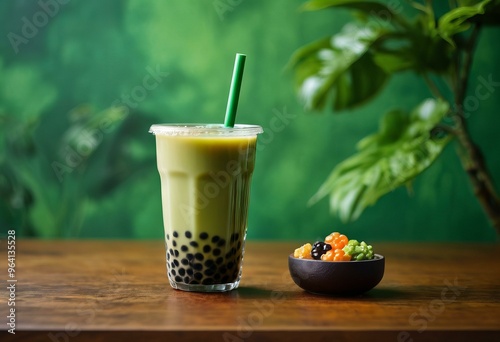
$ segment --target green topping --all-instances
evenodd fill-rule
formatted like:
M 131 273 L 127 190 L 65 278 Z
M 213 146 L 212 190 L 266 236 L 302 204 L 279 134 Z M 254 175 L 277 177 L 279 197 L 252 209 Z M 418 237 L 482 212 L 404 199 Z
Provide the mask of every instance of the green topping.
M 356 240 L 350 240 L 347 244 L 343 249 L 346 255 L 350 255 L 352 261 L 367 260 L 373 259 L 374 254 L 373 252 L 373 248 L 371 245 L 367 245 L 363 240 L 361 243 Z

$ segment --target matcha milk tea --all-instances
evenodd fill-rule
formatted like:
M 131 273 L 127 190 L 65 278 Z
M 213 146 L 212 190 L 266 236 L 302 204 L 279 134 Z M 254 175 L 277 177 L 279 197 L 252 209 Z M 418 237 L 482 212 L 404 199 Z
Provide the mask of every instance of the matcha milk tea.
M 254 170 L 257 134 L 262 133 L 262 127 L 251 125 L 239 125 L 229 128 L 218 125 L 194 124 L 176 124 L 174 125 L 153 125 L 150 131 L 156 136 L 157 164 L 161 182 L 161 193 L 166 249 L 166 259 L 169 282 L 173 288 L 189 291 L 210 292 L 232 290 L 238 286 L 241 276 L 247 221 L 251 177 Z

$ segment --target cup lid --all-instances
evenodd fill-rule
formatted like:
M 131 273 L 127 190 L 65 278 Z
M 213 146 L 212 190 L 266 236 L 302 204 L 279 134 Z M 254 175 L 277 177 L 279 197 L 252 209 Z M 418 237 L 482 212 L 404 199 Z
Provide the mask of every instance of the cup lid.
M 149 133 L 156 135 L 179 136 L 253 136 L 264 132 L 261 126 L 257 125 L 238 124 L 233 127 L 226 127 L 222 124 L 198 124 L 180 123 L 178 124 L 155 124 L 150 127 Z

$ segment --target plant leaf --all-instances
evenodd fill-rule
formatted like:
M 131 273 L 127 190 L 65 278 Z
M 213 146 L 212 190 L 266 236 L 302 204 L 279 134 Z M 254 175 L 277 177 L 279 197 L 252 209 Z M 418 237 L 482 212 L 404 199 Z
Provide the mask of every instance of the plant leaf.
M 440 154 L 452 138 L 448 136 L 437 138 L 432 137 L 430 132 L 442 119 L 449 109 L 448 103 L 441 100 L 427 99 L 409 114 L 399 110 L 390 111 L 382 118 L 378 132 L 365 138 L 357 144 L 358 152 L 336 166 L 328 178 L 309 202 L 310 206 L 326 196 L 330 196 L 330 207 L 332 212 L 345 222 L 358 218 L 366 207 L 372 205 L 381 197 L 399 186 L 406 185 L 431 165 Z
M 358 24 L 347 24 L 341 32 L 335 35 L 327 42 L 323 40 L 307 46 L 296 53 L 291 62 L 296 71 L 296 79 L 300 94 L 308 109 L 321 109 L 325 106 L 329 93 L 335 94 L 334 109 L 339 110 L 350 109 L 365 102 L 381 90 L 388 77 L 387 73 L 373 61 L 373 55 L 369 49 L 385 31 L 379 28 L 366 27 Z
M 457 34 L 465 31 L 470 28 L 470 20 L 474 17 L 485 13 L 485 6 L 492 0 L 484 0 L 472 6 L 464 6 L 453 9 L 441 16 L 438 21 L 438 31 L 439 35 L 451 45 L 455 47 L 455 43 L 452 37 Z

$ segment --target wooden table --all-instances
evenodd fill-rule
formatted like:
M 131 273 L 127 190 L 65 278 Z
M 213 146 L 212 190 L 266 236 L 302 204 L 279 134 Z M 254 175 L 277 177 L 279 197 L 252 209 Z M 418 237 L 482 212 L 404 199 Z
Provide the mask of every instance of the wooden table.
M 70 241 L 18 240 L 16 247 L 16 288 L 15 293 L 16 335 L 9 334 L 2 323 L 1 341 L 174 341 L 328 341 L 500 341 L 500 245 L 430 244 L 374 244 L 376 251 L 386 257 L 385 277 L 376 288 L 364 295 L 351 298 L 326 297 L 307 293 L 296 286 L 288 275 L 287 256 L 298 243 L 247 242 L 243 276 L 240 288 L 229 293 L 207 294 L 181 292 L 171 289 L 166 278 L 163 241 Z M 2 271 L 2 297 L 0 312 L 5 322 L 8 308 L 5 298 L 7 272 Z M 4 239 L 1 243 L 3 255 L 7 255 Z

